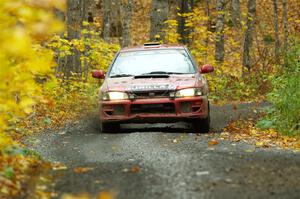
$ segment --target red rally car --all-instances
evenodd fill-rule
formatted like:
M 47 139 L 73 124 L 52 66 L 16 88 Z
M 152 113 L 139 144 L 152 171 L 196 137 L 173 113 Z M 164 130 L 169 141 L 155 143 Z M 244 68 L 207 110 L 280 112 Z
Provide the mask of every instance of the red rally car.
M 92 75 L 94 78 L 105 79 L 99 91 L 100 126 L 101 132 L 117 132 L 121 123 L 152 123 L 157 122 L 161 123 L 182 121 L 191 122 L 194 132 L 208 132 L 210 127 L 210 113 L 208 97 L 208 87 L 207 82 L 202 74 L 214 71 L 214 68 L 210 65 L 205 65 L 198 68 L 187 48 L 182 46 L 175 46 L 163 45 L 152 43 L 137 47 L 125 48 L 118 52 L 109 68 L 107 73 L 99 70 L 93 70 Z

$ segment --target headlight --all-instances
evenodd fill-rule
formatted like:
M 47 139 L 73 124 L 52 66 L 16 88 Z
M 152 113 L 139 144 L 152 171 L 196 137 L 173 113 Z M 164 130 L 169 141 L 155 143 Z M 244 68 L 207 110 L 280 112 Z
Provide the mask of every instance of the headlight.
M 203 94 L 200 88 L 190 88 L 186 89 L 179 90 L 175 93 L 175 97 L 177 98 L 186 97 L 201 96 Z
M 102 96 L 102 100 L 106 101 L 113 100 L 124 100 L 128 99 L 128 94 L 123 92 L 105 92 L 107 93 L 103 93 Z

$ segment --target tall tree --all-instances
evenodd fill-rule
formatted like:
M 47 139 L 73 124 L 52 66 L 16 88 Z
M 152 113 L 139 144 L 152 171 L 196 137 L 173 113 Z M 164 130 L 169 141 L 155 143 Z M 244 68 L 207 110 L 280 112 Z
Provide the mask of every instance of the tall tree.
M 279 36 L 278 19 L 278 2 L 277 0 L 273 0 L 273 10 L 274 14 L 273 19 L 274 28 L 275 40 L 274 53 L 275 59 L 275 63 L 279 64 L 280 60 L 280 43 Z
M 225 0 L 217 0 L 216 8 L 218 12 L 216 23 L 216 31 L 215 54 L 215 58 L 217 62 L 223 62 L 224 60 L 224 10 Z
M 243 55 L 243 67 L 245 67 L 248 71 L 248 73 L 251 69 L 251 65 L 250 52 L 252 45 L 253 38 L 254 26 L 256 10 L 256 0 L 248 0 L 247 8 L 248 8 L 247 16 L 246 29 L 245 36 L 244 36 Z
M 84 21 L 86 11 L 85 2 L 84 0 L 67 0 L 67 20 L 66 18 L 67 24 L 67 36 L 68 40 L 77 39 L 81 38 L 80 37 L 82 25 L 83 19 Z M 67 57 L 67 62 L 64 68 L 64 73 L 67 78 L 71 76 L 72 72 L 79 73 L 83 72 L 82 71 L 80 59 L 80 53 L 76 48 L 73 52 L 73 54 Z
M 285 66 L 287 64 L 286 57 L 287 52 L 288 48 L 288 27 L 287 10 L 287 5 L 286 0 L 282 0 L 282 11 L 283 9 L 282 16 L 282 20 L 284 32 L 283 46 L 284 56 L 284 62 Z
M 123 0 L 122 5 L 121 13 L 122 17 L 122 36 L 121 43 L 122 47 L 125 47 L 130 45 L 131 43 L 130 30 L 132 29 L 130 28 L 132 17 L 132 10 L 134 2 L 133 0 Z
M 155 41 L 157 39 L 156 36 L 159 35 L 162 40 L 164 39 L 164 35 L 163 30 L 165 27 L 164 21 L 168 20 L 169 7 L 168 0 L 152 0 L 152 4 L 150 20 L 151 20 L 150 35 L 150 39 L 151 41 Z
M 205 12 L 207 19 L 207 30 L 211 31 L 211 19 L 210 4 L 210 0 L 206 0 L 205 3 Z
M 103 23 L 102 32 L 104 41 L 109 42 L 110 42 L 110 37 L 111 21 L 111 14 L 110 16 L 111 8 L 111 0 L 103 0 Z
M 191 31 L 185 24 L 186 24 L 186 18 L 183 14 L 191 12 L 193 8 L 194 4 L 194 0 L 181 0 L 179 2 L 178 0 L 179 8 L 178 25 L 178 32 L 181 38 L 181 42 L 185 44 L 189 43 L 189 35 Z
M 240 0 L 231 0 L 231 20 L 233 24 L 235 27 L 239 27 L 240 25 L 241 14 L 240 9 Z

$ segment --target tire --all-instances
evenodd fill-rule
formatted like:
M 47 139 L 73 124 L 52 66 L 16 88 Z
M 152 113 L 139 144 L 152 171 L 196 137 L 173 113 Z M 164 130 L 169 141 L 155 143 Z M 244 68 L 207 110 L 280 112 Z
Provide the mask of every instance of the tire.
M 208 103 L 208 114 L 207 118 L 198 118 L 193 120 L 192 123 L 192 130 L 197 133 L 208 133 L 210 130 L 210 108 Z
M 194 119 L 193 123 L 192 121 L 193 131 L 196 133 L 208 133 L 210 129 L 210 116 L 206 117 L 208 118 L 202 119 Z
M 104 123 L 100 121 L 100 133 L 118 133 L 120 130 L 120 124 L 118 123 Z

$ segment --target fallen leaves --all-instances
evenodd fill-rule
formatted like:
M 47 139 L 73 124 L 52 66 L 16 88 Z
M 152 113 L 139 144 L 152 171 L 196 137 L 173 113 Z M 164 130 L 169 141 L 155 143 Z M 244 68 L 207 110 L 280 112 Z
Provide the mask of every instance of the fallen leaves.
M 113 193 L 109 191 L 103 191 L 101 193 L 100 191 L 99 197 L 98 195 L 97 199 L 114 199 L 115 198 Z
M 219 144 L 219 142 L 217 140 L 213 139 L 209 141 L 208 142 L 209 147 L 210 146 L 214 146 Z
M 128 168 L 123 169 L 123 172 L 128 173 L 126 172 L 135 173 L 140 173 L 141 172 L 141 168 L 137 165 L 134 165 L 136 166 L 132 166 L 129 170 Z
M 112 199 L 116 198 L 115 193 L 111 191 L 108 191 L 104 190 L 99 193 L 97 197 L 92 197 L 90 194 L 86 193 L 82 193 L 74 195 L 70 194 L 64 194 L 62 197 L 62 199 L 90 199 L 94 198 L 99 199 Z
M 187 138 L 186 134 L 178 136 L 176 138 L 168 139 L 170 141 L 175 144 L 179 143 L 183 141 Z
M 0 150 L 0 198 L 13 198 L 21 195 L 24 190 L 23 187 L 27 183 L 29 178 L 30 178 L 32 173 L 36 172 L 42 169 L 46 169 L 47 164 L 42 162 L 42 161 L 37 159 L 36 157 L 29 154 L 23 154 L 21 149 L 16 150 L 16 149 L 12 150 L 12 149 L 5 152 Z
M 76 167 L 78 168 L 74 168 L 73 171 L 76 173 L 85 173 L 93 170 L 95 168 L 89 167 Z
M 238 121 L 230 123 L 219 136 L 223 139 L 227 139 L 232 141 L 237 142 L 243 141 L 255 145 L 255 147 L 260 148 L 265 148 L 277 146 L 281 148 L 288 149 L 300 150 L 300 136 L 292 137 L 281 135 L 273 129 L 263 130 L 256 128 L 255 125 L 254 121 L 250 120 L 247 121 Z
M 264 142 L 257 142 L 254 144 L 258 147 L 263 147 L 263 146 L 267 147 L 267 144 L 266 146 Z
M 60 170 L 66 170 L 67 168 L 67 166 L 59 162 L 53 162 L 55 163 L 51 163 L 53 164 L 51 165 L 53 170 L 55 171 Z
M 130 172 L 133 173 L 139 173 L 141 170 L 142 169 L 138 166 L 133 166 L 132 168 L 131 166 Z

